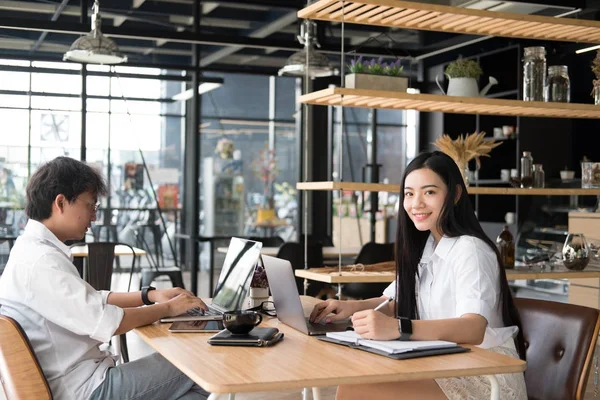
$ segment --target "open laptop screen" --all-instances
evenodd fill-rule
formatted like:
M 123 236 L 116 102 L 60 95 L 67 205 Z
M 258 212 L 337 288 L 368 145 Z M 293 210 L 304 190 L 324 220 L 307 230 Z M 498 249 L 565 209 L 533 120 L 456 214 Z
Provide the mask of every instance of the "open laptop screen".
M 249 288 L 258 259 L 259 259 L 262 243 L 238 238 L 232 237 L 221 272 L 219 277 L 219 281 L 215 289 L 212 305 L 220 311 L 231 311 L 241 309 L 244 301 L 248 294 Z

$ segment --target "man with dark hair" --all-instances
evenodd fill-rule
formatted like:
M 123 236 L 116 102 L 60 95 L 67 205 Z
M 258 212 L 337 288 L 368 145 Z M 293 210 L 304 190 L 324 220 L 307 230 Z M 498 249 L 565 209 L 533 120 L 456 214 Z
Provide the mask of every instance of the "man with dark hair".
M 64 241 L 81 239 L 95 219 L 98 197 L 107 193 L 106 186 L 100 174 L 84 163 L 65 157 L 59 157 L 40 167 L 31 177 L 26 190 L 27 200 L 26 213 L 30 218 L 23 234 L 16 241 L 3 274 L 0 278 L 0 313 L 18 321 L 27 334 L 56 400 L 105 399 L 205 399 L 209 395 L 160 355 L 156 354 L 115 367 L 116 357 L 98 347 L 109 340 L 114 335 L 119 335 L 167 316 L 175 316 L 195 307 L 207 309 L 206 305 L 190 292 L 180 288 L 124 293 L 97 291 L 81 278 L 72 262 L 72 255 Z

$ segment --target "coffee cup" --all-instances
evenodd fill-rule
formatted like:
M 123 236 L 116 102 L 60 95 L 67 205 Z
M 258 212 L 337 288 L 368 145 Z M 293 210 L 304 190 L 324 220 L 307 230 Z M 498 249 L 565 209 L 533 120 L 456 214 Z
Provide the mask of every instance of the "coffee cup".
M 223 324 L 227 330 L 234 334 L 246 334 L 250 332 L 255 326 L 259 325 L 262 321 L 262 315 L 257 312 L 253 311 L 249 311 L 237 311 L 225 312 L 223 315 Z

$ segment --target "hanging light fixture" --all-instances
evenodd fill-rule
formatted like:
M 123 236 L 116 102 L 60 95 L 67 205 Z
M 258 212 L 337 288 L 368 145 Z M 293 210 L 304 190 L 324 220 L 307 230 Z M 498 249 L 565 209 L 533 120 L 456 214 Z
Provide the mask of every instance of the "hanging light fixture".
M 109 38 L 104 36 L 101 31 L 101 16 L 99 10 L 99 1 L 95 0 L 92 10 L 92 14 L 91 21 L 92 29 L 90 33 L 77 39 L 63 57 L 63 60 L 67 60 L 76 62 L 94 64 L 103 64 L 108 65 L 119 64 L 127 61 L 127 56 L 122 55 L 114 41 Z
M 328 57 L 314 49 L 320 46 L 315 36 L 316 30 L 316 24 L 312 21 L 306 20 L 302 23 L 300 33 L 297 37 L 300 43 L 304 45 L 304 49 L 295 53 L 288 58 L 284 67 L 279 70 L 279 76 L 286 75 L 305 77 L 305 70 L 307 63 L 307 51 L 308 53 L 308 74 L 311 78 L 324 77 L 334 75 L 339 72 L 331 66 Z

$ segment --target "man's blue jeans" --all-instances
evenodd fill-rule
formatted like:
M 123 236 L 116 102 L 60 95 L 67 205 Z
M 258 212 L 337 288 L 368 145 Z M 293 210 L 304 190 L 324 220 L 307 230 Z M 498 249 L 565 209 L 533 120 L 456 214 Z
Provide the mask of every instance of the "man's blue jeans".
M 111 368 L 107 371 L 105 380 L 100 385 L 91 395 L 90 400 L 115 399 L 132 400 L 136 399 L 153 400 L 172 400 L 181 399 L 188 400 L 207 399 L 209 394 L 197 385 L 188 377 L 159 354 L 155 353 L 149 356 Z

